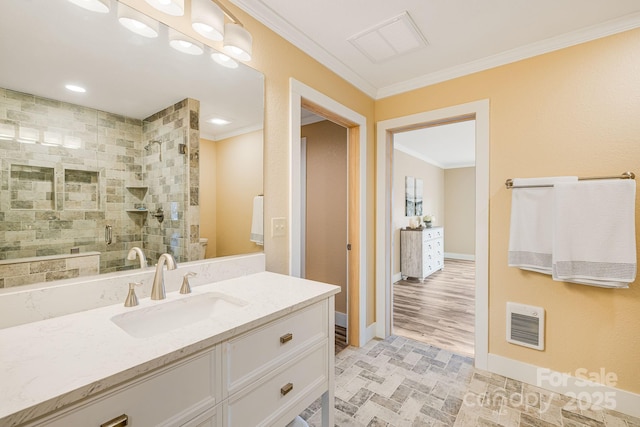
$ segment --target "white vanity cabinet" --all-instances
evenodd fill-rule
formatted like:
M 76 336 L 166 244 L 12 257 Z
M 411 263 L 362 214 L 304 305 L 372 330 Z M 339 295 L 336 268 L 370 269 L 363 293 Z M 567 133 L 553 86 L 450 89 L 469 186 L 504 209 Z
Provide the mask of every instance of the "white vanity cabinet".
M 222 412 L 219 411 L 222 392 L 220 377 L 220 347 L 214 348 L 174 363 L 112 389 L 103 394 L 61 410 L 45 418 L 25 425 L 32 426 L 62 427 L 77 426 L 100 426 L 105 425 L 109 427 L 132 426 L 160 426 L 167 427 L 190 426 L 221 426 Z M 125 415 L 127 424 L 123 421 L 119 424 L 114 420 Z M 206 420 L 219 420 L 216 424 Z M 113 420 L 112 424 L 106 423 Z
M 324 300 L 266 325 L 223 343 L 223 365 L 226 376 L 226 386 L 229 396 L 225 418 L 228 426 L 254 426 L 285 425 L 330 387 L 333 356 L 333 350 L 329 348 L 329 330 L 333 328 L 329 321 L 329 302 Z
M 401 229 L 400 243 L 401 271 L 402 278 L 413 277 L 423 279 L 435 272 L 444 268 L 444 231 L 443 227 L 431 227 L 433 228 L 411 229 Z
M 267 322 L 257 322 L 256 327 L 218 343 L 214 346 L 146 374 L 32 422 L 21 425 L 31 427 L 45 425 L 49 427 L 77 426 L 140 427 L 162 426 L 167 427 L 244 427 L 271 426 L 284 427 L 316 399 L 322 396 L 326 416 L 323 420 L 323 426 L 333 425 L 333 407 L 327 404 L 333 400 L 334 343 L 334 296 L 330 297 Z M 125 414 L 128 421 L 118 424 L 117 418 Z

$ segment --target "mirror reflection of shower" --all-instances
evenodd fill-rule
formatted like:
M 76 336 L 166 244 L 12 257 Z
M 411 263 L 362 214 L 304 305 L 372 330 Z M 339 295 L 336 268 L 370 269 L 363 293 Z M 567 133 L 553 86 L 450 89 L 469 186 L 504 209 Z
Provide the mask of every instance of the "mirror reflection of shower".
M 153 140 L 148 143 L 148 144 L 144 146 L 144 148 L 147 152 L 151 152 L 153 144 L 158 144 L 159 148 L 159 161 L 162 161 L 162 141 L 157 140 Z

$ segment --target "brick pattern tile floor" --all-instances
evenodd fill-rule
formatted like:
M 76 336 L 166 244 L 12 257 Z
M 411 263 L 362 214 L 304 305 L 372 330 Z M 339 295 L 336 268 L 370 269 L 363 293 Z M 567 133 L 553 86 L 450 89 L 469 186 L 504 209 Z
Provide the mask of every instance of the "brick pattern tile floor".
M 589 407 L 568 397 L 497 375 L 475 369 L 471 358 L 403 337 L 393 336 L 383 341 L 375 340 L 360 348 L 348 347 L 336 355 L 335 400 L 335 425 L 341 427 L 386 427 L 471 426 L 573 427 L 640 427 L 640 419 L 628 416 L 615 411 Z M 301 414 L 311 427 L 321 426 L 320 404 L 317 400 Z

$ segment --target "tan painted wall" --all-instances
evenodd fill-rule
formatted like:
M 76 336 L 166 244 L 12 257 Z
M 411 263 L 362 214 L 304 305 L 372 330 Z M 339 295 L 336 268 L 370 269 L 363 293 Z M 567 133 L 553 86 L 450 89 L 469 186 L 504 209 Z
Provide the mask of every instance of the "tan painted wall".
M 548 276 L 507 267 L 507 261 L 511 192 L 504 187 L 506 178 L 564 175 L 588 176 L 618 174 L 627 170 L 638 172 L 640 161 L 640 85 L 637 80 L 640 67 L 640 29 L 626 32 L 381 100 L 376 102 L 376 120 L 383 120 L 483 99 L 490 99 L 490 123 L 489 306 L 489 352 L 561 372 L 573 372 L 580 367 L 596 373 L 601 367 L 618 375 L 618 388 L 640 393 L 640 373 L 637 357 L 640 352 L 640 285 L 637 280 L 628 290 L 611 290 L 552 281 Z M 509 344 L 505 341 L 506 301 L 544 306 L 547 314 L 546 350 L 541 352 Z M 640 224 L 636 224 L 636 232 L 640 233 Z
M 217 238 L 216 227 L 216 218 L 217 214 L 216 203 L 216 190 L 217 186 L 216 179 L 216 142 L 201 138 L 200 141 L 200 187 L 199 195 L 200 207 L 200 237 L 208 238 L 209 242 L 206 249 L 205 258 L 211 258 L 216 257 L 216 243 Z
M 228 1 L 220 1 L 236 15 L 253 36 L 253 59 L 247 64 L 265 75 L 265 104 L 264 165 L 265 223 L 270 224 L 272 217 L 289 217 L 289 80 L 293 77 L 367 118 L 367 178 L 366 201 L 368 244 L 366 249 L 367 267 L 367 326 L 375 321 L 375 256 L 374 237 L 375 211 L 374 100 L 357 89 Z M 171 17 L 155 10 L 143 0 L 121 0 L 125 3 L 221 51 L 221 44 L 203 39 L 191 29 L 189 20 L 190 4 L 187 0 L 185 15 L 181 17 Z M 275 237 L 265 235 L 266 270 L 281 273 L 289 273 L 289 236 Z
M 445 253 L 468 255 L 473 256 L 475 252 L 475 167 L 446 169 L 444 173 L 445 213 L 444 223 L 447 224 L 444 245 Z
M 264 248 L 250 241 L 253 201 L 254 197 L 263 193 L 263 142 L 262 131 L 255 131 L 216 142 L 216 164 L 215 168 L 217 185 L 216 194 L 216 228 L 217 232 L 216 247 L 217 256 L 224 256 L 257 252 L 261 252 Z
M 347 254 L 346 250 L 347 240 L 347 189 L 348 185 L 347 170 L 347 129 L 329 121 L 325 121 L 301 127 L 301 136 L 307 138 L 307 196 L 305 272 L 306 278 L 341 286 L 342 292 L 336 295 L 335 306 L 337 312 L 347 314 Z
M 423 179 L 423 216 L 427 214 L 435 215 L 436 219 L 435 225 L 444 225 L 445 215 L 444 170 L 398 150 L 394 150 L 393 177 L 393 230 L 394 246 L 393 250 L 394 262 L 394 274 L 400 274 L 400 229 L 409 225 L 409 217 L 405 217 L 405 177 L 410 176 Z

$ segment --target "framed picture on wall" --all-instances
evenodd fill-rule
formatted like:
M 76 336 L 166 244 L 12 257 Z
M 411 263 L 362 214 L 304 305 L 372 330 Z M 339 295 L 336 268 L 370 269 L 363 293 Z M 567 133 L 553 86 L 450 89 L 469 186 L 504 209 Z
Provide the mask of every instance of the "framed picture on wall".
M 416 216 L 415 209 L 415 183 L 416 181 L 414 177 L 406 176 L 405 179 L 405 216 L 409 217 L 410 216 Z
M 415 204 L 415 216 L 422 216 L 423 212 L 423 180 L 416 178 L 415 181 L 415 198 L 414 196 Z

